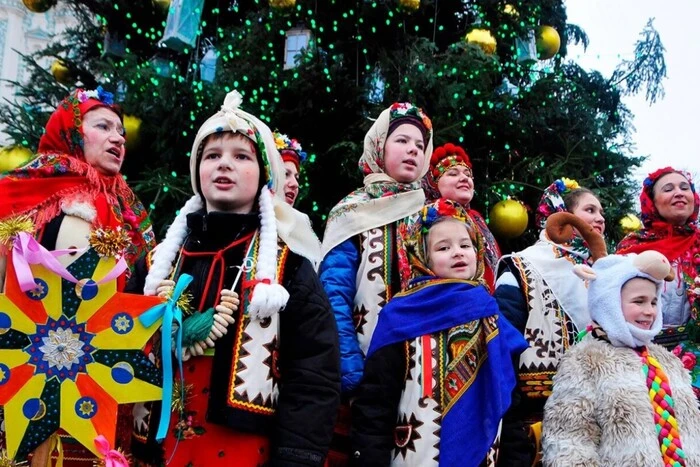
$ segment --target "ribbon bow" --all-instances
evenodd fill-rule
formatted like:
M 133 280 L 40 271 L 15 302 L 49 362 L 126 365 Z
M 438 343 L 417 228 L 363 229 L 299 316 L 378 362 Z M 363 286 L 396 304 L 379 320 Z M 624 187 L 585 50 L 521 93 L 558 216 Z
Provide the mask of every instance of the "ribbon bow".
M 37 285 L 29 265 L 39 264 L 61 277 L 75 284 L 79 282 L 56 258 L 69 253 L 85 251 L 82 249 L 70 249 L 50 251 L 40 244 L 33 236 L 26 232 L 19 232 L 14 240 L 12 250 L 12 259 L 20 289 L 24 292 L 32 291 Z M 115 279 L 121 275 L 128 267 L 124 257 L 122 256 L 112 270 L 103 278 L 96 283 L 100 284 Z
M 121 451 L 111 448 L 109 441 L 101 434 L 94 439 L 94 442 L 97 448 L 98 452 L 104 456 L 102 460 L 105 467 L 129 467 L 129 464 L 126 458 Z
M 149 327 L 155 323 L 158 319 L 162 318 L 162 335 L 161 342 L 162 346 L 163 390 L 161 414 L 156 438 L 159 442 L 165 438 L 169 425 L 173 392 L 172 357 L 171 341 L 173 321 L 178 324 L 176 339 L 176 353 L 180 377 L 183 380 L 182 353 L 182 311 L 177 305 L 177 301 L 193 279 L 190 274 L 182 274 L 178 280 L 171 296 L 166 302 L 155 306 L 141 315 L 139 319 L 144 326 Z M 184 380 L 181 386 L 184 387 Z

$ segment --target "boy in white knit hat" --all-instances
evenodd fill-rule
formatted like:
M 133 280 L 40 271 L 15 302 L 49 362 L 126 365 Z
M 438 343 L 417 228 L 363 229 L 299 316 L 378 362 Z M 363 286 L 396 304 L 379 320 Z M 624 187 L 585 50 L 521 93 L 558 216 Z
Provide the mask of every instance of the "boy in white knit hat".
M 543 426 L 543 462 L 545 466 L 633 466 L 637 467 L 670 466 L 674 467 L 700 465 L 700 415 L 688 372 L 677 357 L 652 341 L 662 328 L 662 316 L 659 297 L 665 280 L 672 280 L 673 272 L 668 260 L 660 253 L 650 250 L 637 255 L 605 255 L 595 253 L 590 231 L 583 235 L 591 247 L 592 257 L 599 257 L 592 266 L 578 265 L 574 269 L 577 275 L 588 281 L 588 305 L 593 322 L 581 342 L 567 352 L 560 362 L 554 381 L 553 391 L 545 406 Z
M 337 331 L 331 309 L 312 265 L 320 259 L 320 245 L 306 217 L 287 204 L 282 197 L 284 166 L 268 127 L 262 121 L 240 109 L 241 95 L 234 91 L 228 95 L 220 111 L 206 121 L 198 132 L 192 148 L 190 166 L 194 196 L 184 205 L 153 255 L 146 280 L 139 284 L 136 275 L 129 288 L 141 288 L 145 294 L 167 294 L 183 273 L 194 277 L 188 289 L 194 313 L 185 317 L 182 324 L 183 368 L 184 383 L 176 374 L 172 416 L 166 431 L 158 407 L 136 406 L 134 456 L 151 464 L 205 466 L 314 465 L 323 466 L 339 401 L 339 357 Z M 164 437 L 162 446 L 154 441 Z

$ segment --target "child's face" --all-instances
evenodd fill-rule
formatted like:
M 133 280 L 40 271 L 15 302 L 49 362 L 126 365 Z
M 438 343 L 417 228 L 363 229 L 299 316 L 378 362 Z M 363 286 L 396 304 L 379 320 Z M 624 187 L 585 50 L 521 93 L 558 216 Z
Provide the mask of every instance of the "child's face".
M 208 212 L 215 211 L 239 213 L 248 213 L 252 211 L 258 190 L 260 171 L 255 149 L 251 141 L 242 135 L 227 132 L 222 138 L 210 139 L 205 144 L 199 169 L 199 177 L 202 194 L 205 199 Z
M 641 329 L 650 330 L 657 316 L 657 304 L 656 287 L 654 283 L 649 280 L 642 278 L 634 278 L 625 283 L 621 290 L 621 299 L 623 316 L 627 322 Z
M 583 193 L 578 199 L 576 205 L 572 211 L 573 214 L 582 219 L 601 235 L 604 234 L 605 228 L 605 219 L 603 216 L 603 209 L 599 200 L 595 196 L 590 193 Z
M 404 123 L 396 128 L 388 137 L 384 149 L 384 165 L 386 174 L 400 183 L 411 183 L 417 180 L 421 174 L 425 160 L 423 136 L 418 128 L 411 124 Z
M 439 277 L 457 279 L 473 279 L 477 270 L 477 264 L 476 253 L 472 245 L 468 229 L 464 223 L 456 219 L 450 219 L 435 224 L 428 233 L 428 244 L 429 268 Z

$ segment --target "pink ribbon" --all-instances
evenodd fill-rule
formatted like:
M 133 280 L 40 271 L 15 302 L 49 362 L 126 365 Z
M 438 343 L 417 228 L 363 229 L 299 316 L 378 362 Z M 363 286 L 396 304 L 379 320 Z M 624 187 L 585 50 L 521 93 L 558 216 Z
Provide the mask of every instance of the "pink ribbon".
M 27 292 L 34 289 L 36 285 L 30 266 L 39 264 L 63 278 L 73 283 L 79 282 L 56 258 L 65 254 L 81 252 L 85 249 L 70 249 L 50 251 L 44 247 L 32 236 L 25 232 L 20 232 L 14 239 L 12 251 L 13 263 L 21 291 Z M 97 282 L 99 284 L 113 280 L 120 276 L 128 267 L 124 257 L 121 257 L 112 270 L 103 278 Z
M 129 463 L 123 453 L 115 449 L 111 449 L 110 443 L 103 435 L 99 435 L 93 440 L 97 448 L 98 452 L 104 456 L 103 460 L 105 467 L 129 467 Z

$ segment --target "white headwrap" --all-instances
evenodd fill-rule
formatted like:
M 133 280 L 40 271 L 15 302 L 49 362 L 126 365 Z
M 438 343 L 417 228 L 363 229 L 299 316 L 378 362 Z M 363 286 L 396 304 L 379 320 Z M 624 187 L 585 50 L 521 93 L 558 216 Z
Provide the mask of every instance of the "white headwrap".
M 272 134 L 267 125 L 254 116 L 240 109 L 242 98 L 238 91 L 232 91 L 226 97 L 221 109 L 201 126 L 194 140 L 190 157 L 190 172 L 192 189 L 195 194 L 184 206 L 168 230 L 164 241 L 154 252 L 152 265 L 146 280 L 144 293 L 153 295 L 160 282 L 168 277 L 178 253 L 188 233 L 186 221 L 186 216 L 203 208 L 205 204 L 198 192 L 198 181 L 197 160 L 202 142 L 208 135 L 226 131 L 243 134 L 254 142 L 265 171 L 266 185 L 262 187 L 258 201 L 261 223 L 259 238 L 260 245 L 256 268 L 256 280 L 260 281 L 254 288 L 249 311 L 253 317 L 264 318 L 282 309 L 290 295 L 277 281 L 276 273 L 277 259 L 277 237 L 279 236 L 292 251 L 310 260 L 314 265 L 320 261 L 320 243 L 312 228 L 308 217 L 287 204 L 282 196 L 282 188 L 285 176 L 283 160 L 276 148 Z
M 348 195 L 332 209 L 329 215 L 323 239 L 322 251 L 323 257 L 333 248 L 349 238 L 376 227 L 383 226 L 417 213 L 425 203 L 425 195 L 421 187 L 421 180 L 428 171 L 433 148 L 433 134 L 431 122 L 420 109 L 408 103 L 395 103 L 381 113 L 365 136 L 363 153 L 358 164 L 365 174 L 364 187 Z M 403 184 L 398 182 L 384 172 L 384 149 L 391 121 L 398 119 L 411 117 L 421 119 L 426 129 L 427 138 L 424 161 L 420 174 L 413 183 Z M 376 194 L 370 194 L 373 185 L 377 185 L 387 183 L 399 189 L 393 195 L 376 197 Z

